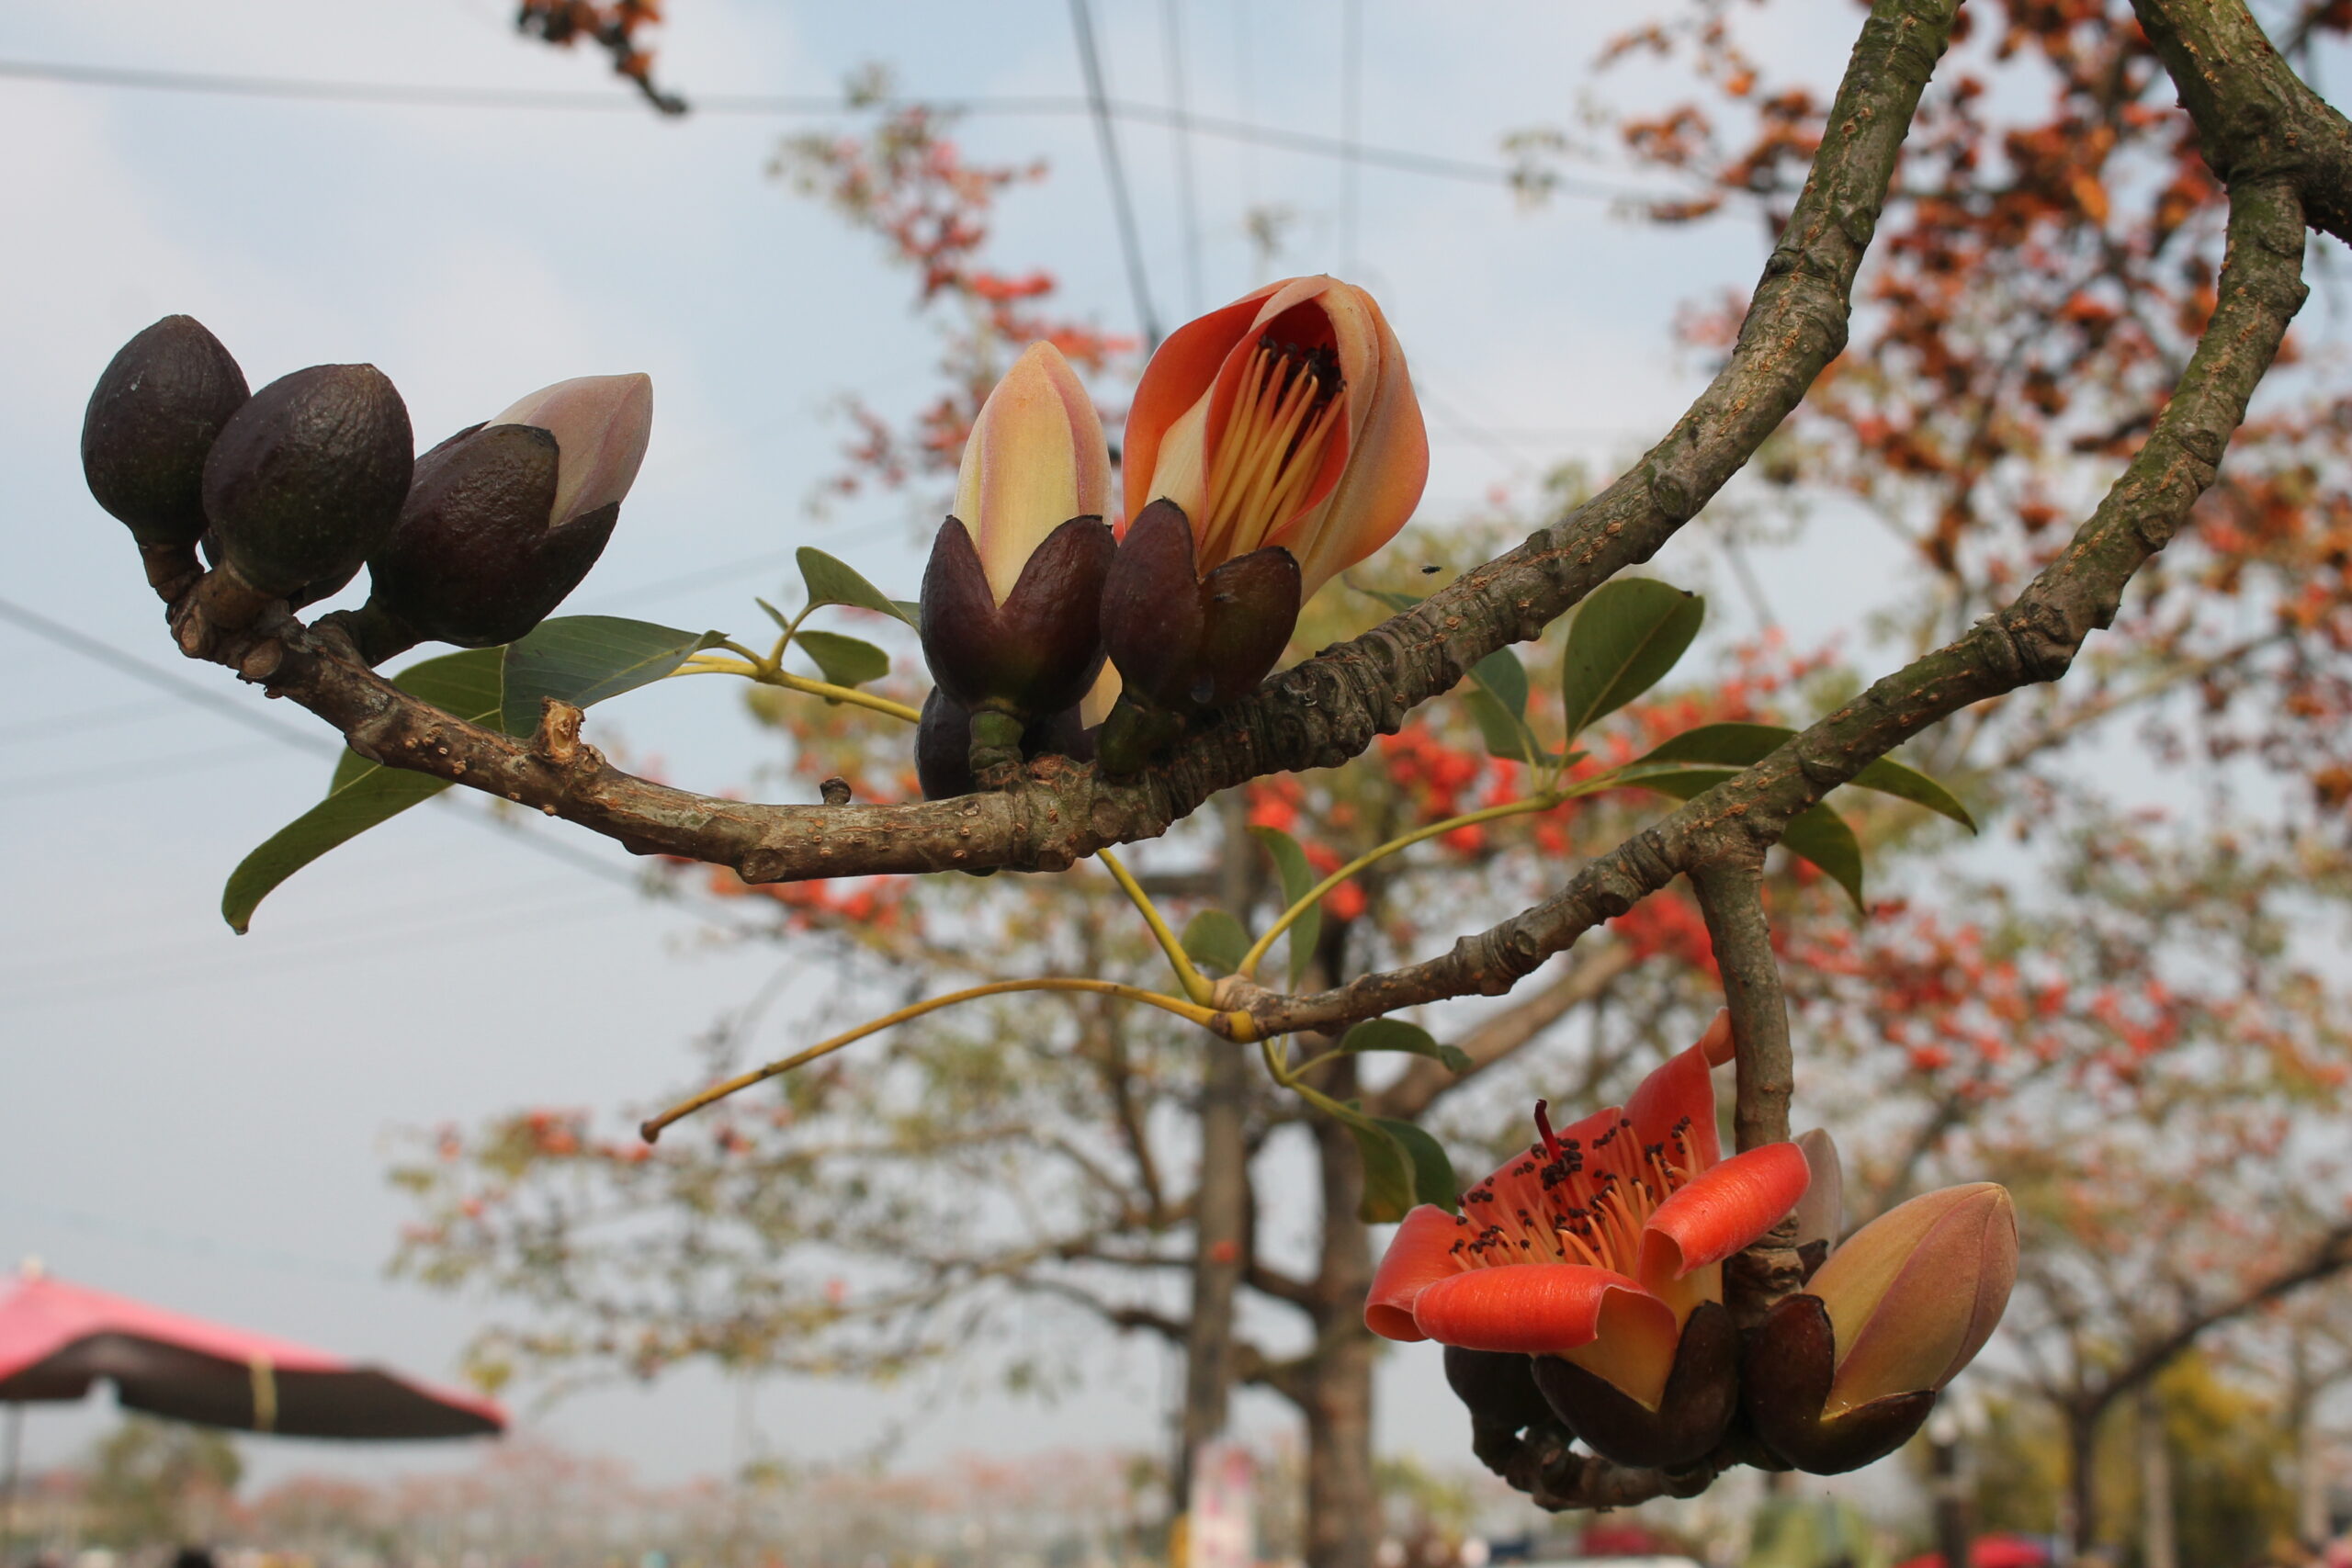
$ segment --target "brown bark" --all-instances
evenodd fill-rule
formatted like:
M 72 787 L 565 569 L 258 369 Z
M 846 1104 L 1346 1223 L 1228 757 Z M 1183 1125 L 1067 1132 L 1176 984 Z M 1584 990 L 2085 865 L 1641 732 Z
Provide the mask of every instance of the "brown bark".
M 1373 1374 L 1374 1346 L 1362 1317 L 1374 1267 L 1367 1227 L 1356 1217 L 1362 1191 L 1362 1163 L 1347 1129 L 1327 1117 L 1312 1122 L 1317 1141 L 1323 1213 L 1312 1322 L 1317 1339 L 1302 1393 L 1307 1438 L 1307 1562 L 1310 1568 L 1372 1568 L 1380 1532 L 1380 1512 L 1373 1464 Z M 1329 1089 L 1343 1098 L 1352 1092 L 1352 1081 L 1337 1081 Z M 1353 1062 L 1335 1063 L 1352 1080 Z

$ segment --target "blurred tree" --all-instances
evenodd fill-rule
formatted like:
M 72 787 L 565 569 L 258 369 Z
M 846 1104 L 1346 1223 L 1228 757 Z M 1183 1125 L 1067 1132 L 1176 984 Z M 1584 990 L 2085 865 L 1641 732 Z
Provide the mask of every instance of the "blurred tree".
M 243 1475 L 243 1463 L 230 1437 L 218 1430 L 131 1415 L 95 1446 L 85 1499 L 88 1512 L 90 1538 L 100 1544 L 129 1548 L 202 1543 L 214 1533 L 225 1507 Z

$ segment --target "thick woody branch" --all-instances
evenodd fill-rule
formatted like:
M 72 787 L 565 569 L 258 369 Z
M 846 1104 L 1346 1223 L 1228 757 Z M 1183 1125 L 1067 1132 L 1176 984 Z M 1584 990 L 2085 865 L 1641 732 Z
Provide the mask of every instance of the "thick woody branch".
M 2170 541 L 2211 479 L 2306 290 L 2301 279 L 2304 226 L 2293 184 L 2276 177 L 2233 188 L 2228 246 L 2216 310 L 2177 390 L 2137 456 L 2064 551 L 2010 604 L 1956 640 L 1888 676 L 1757 763 L 1589 863 L 1555 898 L 1458 942 L 1447 955 L 1312 996 L 1236 995 L 1227 1003 L 1250 1010 L 1263 1033 L 1336 1027 L 1410 1006 L 1468 994 L 1500 994 L 1579 937 L 1695 867 L 1778 839 L 1790 818 L 1879 757 L 1967 705 L 2064 674 L 2091 632 L 2109 626 L 2136 570 Z
M 1601 582 L 1653 555 L 1749 459 L 1845 344 L 1851 283 L 1872 233 L 1910 118 L 1951 28 L 1958 0 L 1878 0 L 1854 51 L 1809 180 L 1767 265 L 1729 363 L 1661 444 L 1593 501 L 1362 637 L 1325 650 L 1236 705 L 1170 759 L 1125 782 L 1047 760 L 1012 790 L 922 805 L 793 807 L 735 802 L 660 785 L 612 768 L 589 747 L 567 763 L 407 696 L 324 639 L 288 621 L 272 626 L 257 657 L 251 638 L 198 637 L 187 644 L 317 713 L 366 754 L 560 816 L 635 849 L 729 865 L 752 883 L 865 874 L 1008 867 L 1057 870 L 1103 847 L 1156 836 L 1219 791 L 1268 773 L 1337 765 L 1355 756 L 1498 648 L 1533 637 Z
M 2215 175 L 2232 186 L 2280 178 L 2291 184 L 2301 197 L 2309 225 L 2352 243 L 2352 124 L 2301 81 L 2266 35 L 2243 0 L 2133 0 L 2134 12 L 2196 124 L 2200 151 Z

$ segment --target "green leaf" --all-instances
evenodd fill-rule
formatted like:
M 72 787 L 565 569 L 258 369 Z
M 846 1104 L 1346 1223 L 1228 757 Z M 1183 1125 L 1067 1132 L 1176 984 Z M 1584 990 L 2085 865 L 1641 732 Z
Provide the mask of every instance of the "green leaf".
M 833 557 L 808 546 L 798 548 L 796 558 L 811 604 L 837 604 L 874 611 L 915 625 L 913 617 L 852 568 Z
M 537 723 L 542 697 L 556 697 L 583 708 L 665 676 L 693 652 L 722 640 L 717 632 L 695 634 L 617 617 L 574 616 L 550 619 L 511 646 L 465 651 L 422 661 L 394 677 L 394 684 L 469 722 L 517 735 L 529 733 Z M 406 769 L 389 769 L 347 751 L 337 764 L 327 798 L 252 851 L 232 873 L 223 892 L 222 916 L 239 933 L 246 931 L 257 904 L 291 874 L 334 848 L 447 788 L 447 782 Z
M 1531 685 L 1522 663 L 1512 648 L 1504 647 L 1488 655 L 1469 671 L 1470 679 L 1491 694 L 1515 718 L 1524 717 Z
M 1290 835 L 1274 827 L 1260 826 L 1250 829 L 1272 859 L 1283 888 L 1286 908 L 1298 902 L 1319 880 L 1298 843 Z M 1306 908 L 1287 929 L 1291 987 L 1295 989 L 1306 974 L 1319 937 L 1321 913 L 1319 901 Z
M 1649 763 L 1678 762 L 1720 763 L 1744 767 L 1759 761 L 1791 739 L 1796 731 L 1781 727 L 1747 723 L 1718 723 L 1699 727 L 1669 739 L 1628 766 L 1638 768 Z M 1963 806 L 1939 782 L 1904 765 L 1881 757 L 1865 767 L 1849 782 L 1852 785 L 1896 796 L 1939 813 L 1975 831 L 1976 826 Z
M 1531 761 L 1532 750 L 1526 728 L 1487 689 L 1474 685 L 1460 691 L 1460 697 L 1477 724 L 1487 750 L 1492 756 L 1521 762 Z
M 1236 917 L 1222 909 L 1209 908 L 1195 915 L 1185 928 L 1179 942 L 1182 949 L 1194 963 L 1229 975 L 1237 970 L 1251 942 L 1247 932 Z
M 1378 1118 L 1375 1122 L 1404 1150 L 1412 1171 L 1414 1190 L 1419 1202 L 1432 1204 L 1450 1213 L 1460 1213 L 1460 1190 L 1450 1158 L 1437 1139 L 1419 1125 L 1399 1120 Z
M 1342 1053 L 1393 1052 L 1410 1054 L 1440 1061 L 1455 1074 L 1466 1072 L 1474 1066 L 1471 1058 L 1457 1047 L 1438 1043 L 1423 1029 L 1401 1020 L 1384 1018 L 1368 1021 L 1351 1029 L 1336 1047 Z
M 1470 685 L 1460 694 L 1479 727 L 1489 754 L 1524 763 L 1533 761 L 1537 749 L 1524 717 L 1530 686 L 1523 666 L 1513 649 L 1505 647 L 1487 656 L 1469 671 Z
M 1399 1222 L 1413 1206 L 1418 1185 L 1414 1156 L 1382 1122 L 1359 1115 L 1343 1120 L 1357 1145 L 1365 1175 L 1358 1215 L 1366 1224 L 1386 1224 Z
M 390 769 L 346 750 L 335 768 L 328 797 L 251 852 L 233 871 L 223 891 L 221 913 L 233 931 L 243 934 L 259 902 L 294 873 L 341 843 L 449 787 L 448 782 L 410 770 Z M 501 712 L 503 648 L 463 651 L 422 661 L 392 678 L 399 687 L 473 723 L 497 723 Z
M 504 649 L 503 728 L 510 734 L 529 734 L 539 721 L 542 699 L 552 697 L 583 708 L 666 677 L 694 653 L 724 640 L 722 634 L 709 630 L 699 634 L 622 617 L 582 615 L 549 619 Z
M 1361 588 L 1357 590 L 1379 602 L 1393 612 L 1401 613 L 1414 608 L 1425 601 L 1426 596 L 1373 588 Z
M 753 601 L 774 622 L 780 631 L 790 633 L 792 626 L 791 619 L 767 600 L 755 596 Z
M 1569 629 L 1560 681 L 1570 742 L 1585 728 L 1647 691 L 1670 671 L 1697 634 L 1704 615 L 1704 599 L 1652 579 L 1622 579 L 1603 585 L 1588 597 Z
M 860 639 L 819 630 L 805 630 L 797 637 L 797 645 L 814 660 L 829 683 L 853 688 L 888 674 L 891 659 L 884 649 Z
M 893 600 L 891 603 L 899 618 L 905 621 L 910 625 L 919 626 L 920 621 L 921 605 L 919 601 L 900 601 Z
M 1867 911 L 1863 890 L 1863 860 L 1859 841 L 1844 819 L 1826 805 L 1817 804 L 1792 818 L 1779 841 L 1792 852 L 1813 863 L 1846 890 L 1859 910 Z M 1694 768 L 1629 777 L 1626 783 L 1684 800 L 1690 800 L 1735 775 L 1731 770 Z

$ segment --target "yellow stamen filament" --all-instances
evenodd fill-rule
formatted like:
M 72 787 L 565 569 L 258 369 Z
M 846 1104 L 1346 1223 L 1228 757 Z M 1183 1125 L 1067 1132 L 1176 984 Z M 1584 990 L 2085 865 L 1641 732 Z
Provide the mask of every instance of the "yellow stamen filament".
M 1219 562 L 1259 547 L 1297 508 L 1319 472 L 1341 411 L 1343 386 L 1325 378 L 1312 360 L 1262 341 L 1243 373 L 1206 483 L 1206 515 L 1201 528 L 1203 563 Z

